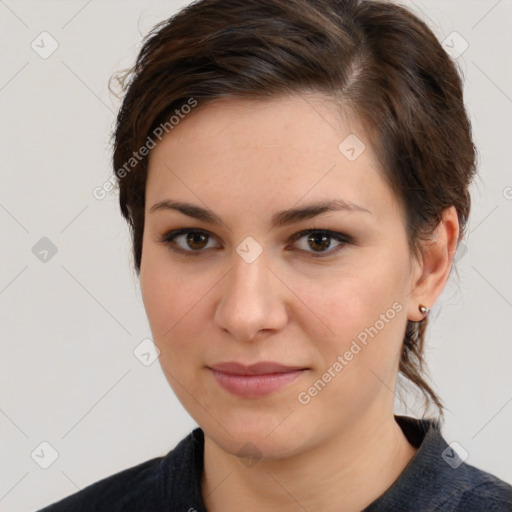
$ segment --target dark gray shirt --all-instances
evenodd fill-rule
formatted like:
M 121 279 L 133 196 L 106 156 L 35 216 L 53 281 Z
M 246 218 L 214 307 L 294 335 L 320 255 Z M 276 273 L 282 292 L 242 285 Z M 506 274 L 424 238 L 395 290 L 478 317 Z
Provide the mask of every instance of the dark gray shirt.
M 389 489 L 366 508 L 362 512 L 434 512 L 512 512 L 512 486 L 494 476 L 461 461 L 455 451 L 449 447 L 441 434 L 439 424 L 432 420 L 420 420 L 404 416 L 394 416 L 408 439 L 418 450 L 402 473 Z M 62 500 L 45 508 L 40 512 L 91 512 L 95 511 L 122 512 L 146 511 L 157 512 L 207 512 L 201 496 L 201 478 L 203 467 L 204 433 L 198 427 L 164 457 L 155 458 L 101 480 Z

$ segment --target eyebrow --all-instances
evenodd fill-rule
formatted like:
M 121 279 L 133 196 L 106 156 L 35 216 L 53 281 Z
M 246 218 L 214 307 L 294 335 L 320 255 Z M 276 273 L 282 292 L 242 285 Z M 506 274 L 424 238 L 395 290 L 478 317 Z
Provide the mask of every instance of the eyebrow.
M 271 224 L 275 227 L 280 227 L 312 218 L 327 212 L 338 211 L 372 213 L 369 210 L 351 202 L 339 198 L 327 201 L 321 201 L 308 204 L 302 207 L 289 209 L 273 214 Z M 176 211 L 195 219 L 227 227 L 227 225 L 219 216 L 209 209 L 205 208 L 189 203 L 167 199 L 154 204 L 150 209 L 149 214 L 156 211 L 169 210 Z

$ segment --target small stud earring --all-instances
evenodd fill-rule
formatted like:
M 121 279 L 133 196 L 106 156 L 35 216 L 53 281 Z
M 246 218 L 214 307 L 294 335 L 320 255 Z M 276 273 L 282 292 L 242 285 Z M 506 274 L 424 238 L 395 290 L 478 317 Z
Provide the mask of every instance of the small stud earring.
M 419 304 L 418 308 L 420 312 L 424 315 L 424 318 L 428 317 L 429 313 L 431 309 L 422 304 Z

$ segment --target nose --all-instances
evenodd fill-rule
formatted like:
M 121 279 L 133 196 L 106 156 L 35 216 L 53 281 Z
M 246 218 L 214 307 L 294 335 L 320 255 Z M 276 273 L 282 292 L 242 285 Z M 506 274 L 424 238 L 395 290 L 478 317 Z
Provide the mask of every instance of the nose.
M 230 332 L 232 336 L 240 341 L 253 341 L 258 333 L 276 331 L 282 329 L 288 321 L 288 315 L 286 305 L 286 288 L 273 272 L 263 252 L 255 261 L 248 263 L 236 253 L 233 254 L 233 267 L 222 281 L 223 285 L 220 290 L 220 299 L 215 312 L 215 323 L 222 329 Z

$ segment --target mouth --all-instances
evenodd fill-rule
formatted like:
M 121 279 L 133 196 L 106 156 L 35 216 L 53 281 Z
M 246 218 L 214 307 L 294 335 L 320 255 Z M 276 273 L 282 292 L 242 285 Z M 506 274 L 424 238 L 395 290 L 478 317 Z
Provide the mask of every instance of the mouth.
M 207 367 L 209 369 L 219 385 L 232 394 L 246 398 L 256 398 L 271 394 L 276 391 L 285 387 L 301 377 L 309 368 L 301 366 L 290 366 L 277 363 L 264 361 L 247 366 L 236 362 L 228 362 L 215 364 Z

